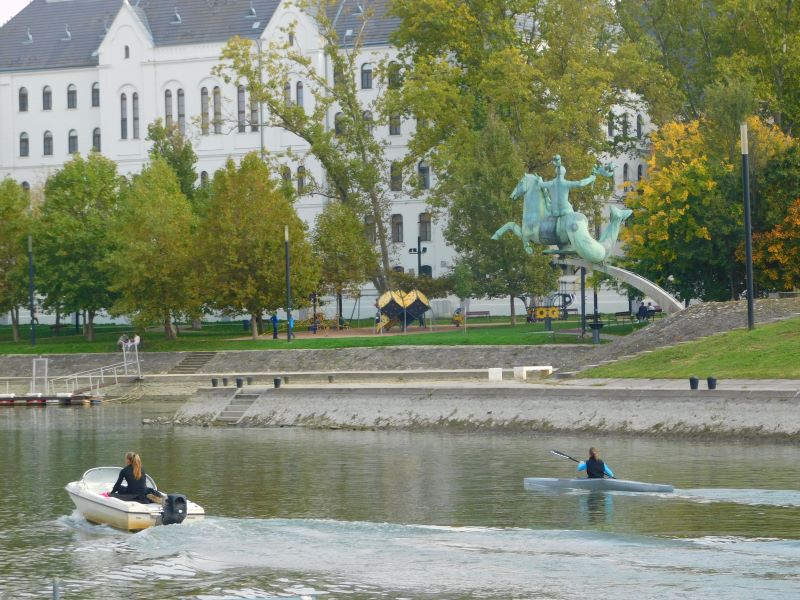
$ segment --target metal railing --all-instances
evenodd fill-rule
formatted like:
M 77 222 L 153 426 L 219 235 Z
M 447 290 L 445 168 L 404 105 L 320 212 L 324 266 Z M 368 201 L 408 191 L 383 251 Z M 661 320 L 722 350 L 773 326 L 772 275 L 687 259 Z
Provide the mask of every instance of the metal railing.
M 79 391 L 85 391 L 98 393 L 101 386 L 119 383 L 119 377 L 141 377 L 140 365 L 137 346 L 130 343 L 127 347 L 123 347 L 123 362 L 105 366 L 55 378 L 45 378 L 45 394 L 56 394 L 60 393 L 73 394 Z M 34 384 L 35 379 L 32 379 L 32 391 Z

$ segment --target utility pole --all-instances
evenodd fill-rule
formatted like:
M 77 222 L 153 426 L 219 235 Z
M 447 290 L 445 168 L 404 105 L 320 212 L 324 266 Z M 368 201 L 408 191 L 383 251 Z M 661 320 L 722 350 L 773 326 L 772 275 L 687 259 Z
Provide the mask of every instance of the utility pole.
M 289 230 L 288 225 L 285 225 L 285 269 L 286 289 L 287 333 L 287 342 L 291 342 L 292 331 L 291 322 L 291 298 L 290 275 L 289 239 Z
M 29 297 L 30 319 L 30 337 L 32 346 L 36 346 L 35 296 L 34 275 L 35 273 L 33 260 L 32 239 L 32 235 L 28 234 L 28 248 L 29 270 Z
M 749 184 L 748 137 L 747 123 L 743 122 L 740 127 L 742 163 L 743 189 L 744 213 L 746 268 L 746 284 L 748 329 L 754 329 L 754 317 L 753 296 L 754 292 L 753 279 L 752 252 L 752 238 L 751 215 Z

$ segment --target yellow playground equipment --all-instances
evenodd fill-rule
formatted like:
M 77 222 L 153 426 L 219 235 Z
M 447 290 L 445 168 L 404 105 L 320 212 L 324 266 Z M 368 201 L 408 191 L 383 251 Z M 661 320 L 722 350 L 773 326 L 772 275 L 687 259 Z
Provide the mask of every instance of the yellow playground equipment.
M 397 323 L 403 328 L 419 320 L 424 313 L 430 309 L 429 301 L 423 293 L 418 290 L 412 290 L 406 293 L 399 290 L 386 292 L 378 298 L 377 306 L 381 314 L 380 320 L 376 323 L 376 332 L 387 331 Z

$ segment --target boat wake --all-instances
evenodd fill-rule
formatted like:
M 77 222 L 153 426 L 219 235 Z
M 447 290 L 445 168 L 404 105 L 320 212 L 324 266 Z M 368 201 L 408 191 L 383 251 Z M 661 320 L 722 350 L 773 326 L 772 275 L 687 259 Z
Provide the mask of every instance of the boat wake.
M 676 489 L 672 497 L 703 503 L 729 503 L 753 506 L 794 507 L 800 507 L 800 491 L 796 490 L 748 489 L 724 488 L 699 488 L 695 489 Z

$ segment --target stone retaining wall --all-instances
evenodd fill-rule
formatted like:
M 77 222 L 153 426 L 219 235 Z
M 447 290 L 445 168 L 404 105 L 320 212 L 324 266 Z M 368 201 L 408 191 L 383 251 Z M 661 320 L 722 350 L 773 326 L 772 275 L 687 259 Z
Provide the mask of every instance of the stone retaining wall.
M 549 432 L 556 431 L 716 437 L 724 436 L 770 438 L 800 443 L 800 394 L 786 391 L 706 391 L 689 393 L 666 390 L 614 390 L 587 388 L 540 389 L 522 385 L 515 387 L 484 387 L 480 386 L 367 388 L 332 389 L 295 387 L 264 390 L 244 416 L 239 426 L 299 426 L 319 428 L 388 429 L 438 429 Z M 227 403 L 230 393 L 217 389 L 201 389 L 174 417 L 178 424 L 210 425 Z

